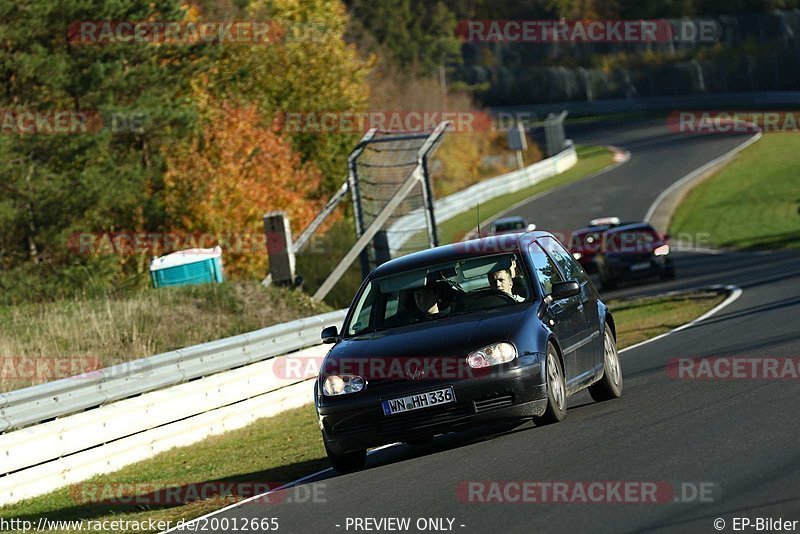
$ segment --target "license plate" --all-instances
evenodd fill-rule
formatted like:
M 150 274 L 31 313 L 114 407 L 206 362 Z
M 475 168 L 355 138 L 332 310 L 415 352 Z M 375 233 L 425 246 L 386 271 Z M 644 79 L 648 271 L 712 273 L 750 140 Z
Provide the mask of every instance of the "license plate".
M 649 269 L 651 267 L 651 263 L 649 261 L 647 262 L 638 263 L 631 265 L 630 270 L 633 271 L 640 271 Z
M 452 387 L 446 388 L 419 394 L 412 395 L 404 397 L 382 401 L 383 410 L 385 415 L 391 415 L 429 407 L 441 405 L 455 402 L 455 396 Z

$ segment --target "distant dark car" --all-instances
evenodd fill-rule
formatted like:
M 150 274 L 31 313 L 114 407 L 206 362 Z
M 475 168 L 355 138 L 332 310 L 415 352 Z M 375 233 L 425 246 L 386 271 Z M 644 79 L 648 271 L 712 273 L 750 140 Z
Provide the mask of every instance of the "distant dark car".
M 522 233 L 534 230 L 536 225 L 527 223 L 524 218 L 517 216 L 511 216 L 498 219 L 492 222 L 488 230 L 487 236 L 508 234 L 513 233 Z
M 322 330 L 322 341 L 334 344 L 326 356 L 315 387 L 315 403 L 326 451 L 334 468 L 343 472 L 364 466 L 367 448 L 400 441 L 412 444 L 428 442 L 436 435 L 502 420 L 532 418 L 539 424 L 558 422 L 566 416 L 567 396 L 586 388 L 597 402 L 618 397 L 622 394 L 622 373 L 617 353 L 613 318 L 583 269 L 550 233 L 535 232 L 484 238 L 431 249 L 389 261 L 376 268 L 362 284 L 346 316 L 342 333 L 333 325 Z
M 603 289 L 614 289 L 619 282 L 656 277 L 663 279 L 671 279 L 675 277 L 675 269 L 670 255 L 669 236 L 659 234 L 650 224 L 643 222 L 633 222 L 623 223 L 614 218 L 594 220 L 589 227 L 574 231 L 570 239 L 569 248 L 573 256 L 589 273 L 597 275 Z

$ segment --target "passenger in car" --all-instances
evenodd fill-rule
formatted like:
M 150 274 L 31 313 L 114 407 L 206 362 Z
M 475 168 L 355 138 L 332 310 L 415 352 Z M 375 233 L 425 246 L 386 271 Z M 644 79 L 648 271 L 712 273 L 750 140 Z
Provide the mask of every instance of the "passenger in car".
M 416 288 L 413 291 L 414 302 L 418 311 L 426 316 L 434 315 L 439 313 L 439 301 L 441 296 L 437 286 L 435 285 L 427 285 L 422 287 Z

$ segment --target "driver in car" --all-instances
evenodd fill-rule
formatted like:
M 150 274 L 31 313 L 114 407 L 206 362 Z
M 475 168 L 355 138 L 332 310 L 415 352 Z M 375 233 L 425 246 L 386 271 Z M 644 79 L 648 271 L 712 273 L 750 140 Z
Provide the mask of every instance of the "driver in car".
M 513 292 L 513 279 L 512 270 L 514 266 L 509 269 L 504 269 L 489 273 L 488 275 L 490 286 L 495 289 L 505 293 L 516 301 L 521 302 L 525 300 L 522 296 L 518 295 Z

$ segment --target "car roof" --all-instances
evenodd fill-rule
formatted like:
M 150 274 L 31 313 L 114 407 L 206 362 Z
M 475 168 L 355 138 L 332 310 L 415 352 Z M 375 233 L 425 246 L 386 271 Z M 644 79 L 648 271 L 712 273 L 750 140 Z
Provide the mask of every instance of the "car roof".
M 642 221 L 636 222 L 625 222 L 618 225 L 610 226 L 606 225 L 598 226 L 591 226 L 575 230 L 571 233 L 574 235 L 578 235 L 601 232 L 617 232 L 629 230 L 654 230 L 652 226 L 649 223 Z
M 508 216 L 510 217 L 505 217 L 494 220 L 492 224 L 500 224 L 516 222 L 525 222 L 524 218 L 520 216 Z
M 649 223 L 645 222 L 634 222 L 632 223 L 624 223 L 620 225 L 613 228 L 609 229 L 609 233 L 615 233 L 624 231 L 629 230 L 655 230 Z
M 531 232 L 492 236 L 455 243 L 424 250 L 393 259 L 379 266 L 370 274 L 370 278 L 381 277 L 409 271 L 427 266 L 470 258 L 506 253 L 519 253 L 524 245 L 540 237 L 552 236 L 549 232 L 533 231 Z

